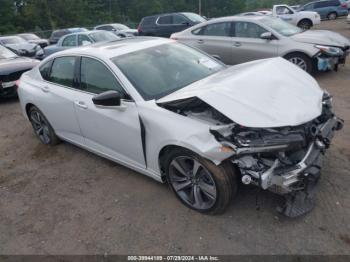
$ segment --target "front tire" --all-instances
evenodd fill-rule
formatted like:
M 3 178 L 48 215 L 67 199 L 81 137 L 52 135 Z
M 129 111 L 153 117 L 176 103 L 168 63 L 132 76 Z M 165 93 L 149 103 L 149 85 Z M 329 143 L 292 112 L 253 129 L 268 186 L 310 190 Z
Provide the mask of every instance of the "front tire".
M 198 212 L 213 215 L 222 213 L 226 210 L 237 190 L 237 184 L 233 167 L 230 163 L 224 163 L 218 166 L 188 150 L 182 149 L 176 149 L 170 152 L 165 160 L 166 174 L 167 181 L 178 199 L 186 206 Z
M 300 53 L 293 53 L 286 55 L 284 58 L 290 62 L 294 64 L 303 70 L 311 74 L 314 70 L 313 65 L 311 58 L 304 54 Z
M 37 107 L 33 106 L 29 109 L 28 113 L 29 119 L 36 135 L 43 144 L 48 145 L 55 145 L 59 143 L 60 141 L 59 139 L 55 133 L 52 127 L 44 115 Z
M 333 12 L 332 12 L 328 14 L 327 18 L 330 20 L 336 20 L 337 18 L 337 13 Z
M 313 25 L 312 21 L 311 21 L 307 19 L 305 19 L 301 20 L 298 24 L 298 27 L 304 30 L 306 30 L 310 29 Z

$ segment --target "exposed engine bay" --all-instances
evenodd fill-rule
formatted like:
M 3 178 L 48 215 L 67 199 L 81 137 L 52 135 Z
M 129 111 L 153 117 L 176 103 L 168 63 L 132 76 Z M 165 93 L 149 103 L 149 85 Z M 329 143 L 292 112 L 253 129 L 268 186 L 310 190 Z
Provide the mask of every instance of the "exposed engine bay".
M 332 109 L 332 98 L 326 91 L 323 98 L 323 107 L 322 114 L 314 120 L 299 126 L 272 128 L 257 128 L 245 127 L 235 123 L 215 109 L 198 98 L 194 97 L 188 99 L 160 104 L 162 107 L 181 115 L 211 124 L 210 132 L 221 144 L 233 150 L 234 154 L 229 160 L 240 169 L 242 184 L 251 184 L 284 196 L 286 200 L 284 206 L 279 210 L 288 217 L 295 217 L 311 211 L 314 206 L 313 192 L 319 178 L 322 165 L 322 159 L 325 152 L 329 147 L 335 131 L 342 129 L 343 121 L 335 116 Z

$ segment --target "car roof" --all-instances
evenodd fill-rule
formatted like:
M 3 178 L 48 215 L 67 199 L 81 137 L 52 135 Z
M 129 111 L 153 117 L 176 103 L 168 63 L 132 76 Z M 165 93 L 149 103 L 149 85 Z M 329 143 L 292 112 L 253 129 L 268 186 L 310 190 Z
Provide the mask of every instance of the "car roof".
M 118 40 L 110 42 L 106 42 L 98 43 L 90 45 L 66 50 L 61 52 L 56 56 L 63 55 L 87 55 L 92 56 L 103 57 L 108 59 L 119 56 L 125 54 L 130 53 L 152 47 L 164 44 L 171 43 L 175 43 L 176 41 L 169 39 L 164 38 L 148 37 L 137 37 L 133 38 L 122 38 Z
M 217 22 L 234 21 L 238 20 L 242 21 L 250 21 L 255 20 L 253 21 L 258 21 L 267 17 L 271 17 L 267 15 L 249 15 L 251 16 L 243 15 L 237 15 L 235 16 L 229 16 L 225 17 L 217 18 L 212 19 L 204 23 L 207 23 Z
M 152 15 L 144 17 L 143 19 L 145 18 L 149 18 L 162 16 L 169 15 L 180 14 L 184 14 L 193 13 L 191 12 L 172 12 L 170 13 L 164 13 Z

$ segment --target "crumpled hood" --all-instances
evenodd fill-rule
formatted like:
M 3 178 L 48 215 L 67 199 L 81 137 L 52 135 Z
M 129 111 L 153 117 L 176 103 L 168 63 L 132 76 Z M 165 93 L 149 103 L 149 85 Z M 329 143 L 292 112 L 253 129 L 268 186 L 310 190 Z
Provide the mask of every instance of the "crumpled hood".
M 13 73 L 13 72 L 27 70 L 31 69 L 35 66 L 41 62 L 37 60 L 24 57 L 15 57 L 17 58 L 5 59 L 0 59 L 0 75 L 5 75 Z
M 323 93 L 316 81 L 308 74 L 300 69 L 296 66 L 282 58 L 273 58 L 271 59 L 259 60 L 231 67 L 190 85 L 167 96 L 158 100 L 157 103 L 164 103 L 193 97 L 197 97 L 213 107 L 233 121 L 243 126 L 249 127 L 262 128 L 292 126 L 297 126 L 313 120 L 321 114 Z
M 292 39 L 299 42 L 307 43 L 324 45 L 331 46 L 345 47 L 350 45 L 350 40 L 338 33 L 326 30 L 309 30 L 302 33 L 291 36 Z

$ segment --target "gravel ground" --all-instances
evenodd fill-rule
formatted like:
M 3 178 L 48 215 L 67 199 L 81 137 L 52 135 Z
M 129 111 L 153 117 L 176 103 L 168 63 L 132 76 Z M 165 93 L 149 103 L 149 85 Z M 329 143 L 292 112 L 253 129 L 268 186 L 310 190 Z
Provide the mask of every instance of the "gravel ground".
M 274 209 L 280 198 L 268 192 L 261 192 L 258 197 L 260 209 L 256 208 L 257 189 L 242 187 L 229 209 L 224 215 L 214 217 L 201 215 L 188 209 L 178 202 L 167 187 L 124 167 L 101 158 L 67 143 L 63 143 L 55 147 L 48 147 L 41 145 L 33 133 L 30 125 L 22 116 L 18 101 L 14 100 L 0 100 L 0 254 L 135 254 L 184 254 L 188 253 L 205 254 L 350 254 L 350 127 L 350 63 L 340 68 L 339 72 L 329 72 L 315 76 L 322 87 L 327 89 L 334 95 L 336 111 L 346 122 L 345 128 L 337 134 L 332 147 L 328 152 L 320 183 L 317 206 L 312 213 L 298 219 L 289 219 L 278 215 Z M 332 22 L 322 22 L 322 28 L 338 31 L 350 38 L 350 30 L 343 19 Z

